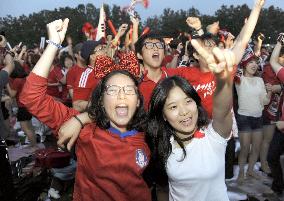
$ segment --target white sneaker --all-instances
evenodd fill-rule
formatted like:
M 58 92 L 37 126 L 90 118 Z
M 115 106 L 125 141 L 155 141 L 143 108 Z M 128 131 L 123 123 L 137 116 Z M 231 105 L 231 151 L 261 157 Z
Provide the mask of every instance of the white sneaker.
M 61 197 L 58 190 L 53 189 L 55 188 L 51 188 L 48 190 L 48 194 L 51 198 L 58 199 Z

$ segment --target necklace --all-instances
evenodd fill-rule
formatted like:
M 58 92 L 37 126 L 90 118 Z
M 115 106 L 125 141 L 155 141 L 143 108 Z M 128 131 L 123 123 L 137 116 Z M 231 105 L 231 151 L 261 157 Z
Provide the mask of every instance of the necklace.
M 184 138 L 180 140 L 181 142 L 190 141 L 194 136 L 194 134 L 193 134 L 188 137 Z
M 194 135 L 197 129 L 197 126 L 190 134 L 188 137 L 180 139 L 181 143 L 182 142 L 190 141 L 193 137 L 194 139 Z

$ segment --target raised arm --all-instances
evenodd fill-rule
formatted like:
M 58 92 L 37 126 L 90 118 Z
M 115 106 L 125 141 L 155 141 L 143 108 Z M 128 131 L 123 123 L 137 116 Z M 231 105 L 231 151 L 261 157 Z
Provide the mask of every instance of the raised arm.
M 138 38 L 138 33 L 139 23 L 139 19 L 135 17 L 131 17 L 131 21 L 133 25 L 133 28 L 131 42 L 131 48 L 134 52 L 135 50 L 135 43 L 137 42 Z
M 47 78 L 54 58 L 56 54 L 58 48 L 61 44 L 64 39 L 68 24 L 68 19 L 63 20 L 57 20 L 48 24 L 47 27 L 49 39 L 49 43 L 46 48 L 41 57 L 26 80 L 24 87 L 20 96 L 20 100 L 25 106 L 29 111 L 32 114 L 38 118 L 42 122 L 48 125 L 51 129 L 56 130 L 58 129 L 60 125 L 73 116 L 79 112 L 68 108 L 61 103 L 57 102 L 50 96 L 46 94 L 47 86 Z
M 240 62 L 243 56 L 244 52 L 251 37 L 256 25 L 260 12 L 265 2 L 265 0 L 255 0 L 255 4 L 246 23 L 244 25 L 239 35 L 236 40 L 233 48 L 232 49 L 235 55 L 236 63 L 237 64 Z
M 69 21 L 69 19 L 65 19 L 64 21 L 60 20 L 57 20 L 48 24 L 47 23 L 47 28 L 50 42 L 47 46 L 45 50 L 37 63 L 33 69 L 32 72 L 39 76 L 46 78 L 47 78 L 51 68 L 54 57 L 55 58 L 58 48 L 56 45 L 61 45 L 65 37 Z
M 206 61 L 210 70 L 215 74 L 216 82 L 216 89 L 214 94 L 213 107 L 213 127 L 215 131 L 225 138 L 229 138 L 232 127 L 232 115 L 231 111 L 232 105 L 232 97 L 233 75 L 232 77 L 233 71 L 233 67 L 235 63 L 235 59 L 233 51 L 228 50 L 220 50 L 219 48 L 215 47 L 212 54 L 208 53 L 194 38 L 191 42 L 193 46 L 197 51 L 203 58 L 207 58 Z
M 13 58 L 11 54 L 6 54 L 5 59 L 4 57 L 5 61 L 4 59 L 5 63 L 5 67 L 2 70 L 6 71 L 8 74 L 9 75 L 11 74 L 14 69 L 14 63 Z M 2 35 L 0 35 L 1 40 L 0 41 L 0 47 L 5 48 L 7 43 L 6 38 Z
M 278 60 L 282 46 L 283 44 L 284 46 L 284 33 L 280 33 L 278 38 L 277 40 L 277 44 L 276 44 L 271 56 L 270 61 L 270 63 L 274 72 L 277 74 L 283 66 L 280 65 L 278 61 Z M 284 80 L 280 80 L 283 82 Z

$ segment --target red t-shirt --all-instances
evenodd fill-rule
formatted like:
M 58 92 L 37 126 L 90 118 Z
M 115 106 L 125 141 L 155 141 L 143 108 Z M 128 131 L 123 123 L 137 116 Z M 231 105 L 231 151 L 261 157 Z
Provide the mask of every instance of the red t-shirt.
M 26 78 L 16 78 L 12 80 L 12 78 L 9 83 L 12 90 L 13 90 L 17 91 L 16 98 L 17 103 L 18 107 L 24 107 L 23 103 L 22 105 L 21 102 L 19 100 L 19 95 L 22 91 L 23 88 L 26 81 Z
M 60 67 L 55 66 L 50 72 L 49 76 L 48 77 L 48 83 L 52 83 L 51 84 L 55 83 L 59 83 L 59 82 L 64 76 L 62 72 Z M 54 97 L 59 98 L 61 99 L 62 87 L 63 86 L 48 86 L 47 89 L 47 94 Z
M 173 55 L 166 55 L 163 60 L 161 66 L 165 66 L 169 63 L 172 62 L 173 58 Z
M 284 67 L 283 67 L 277 72 L 277 76 L 279 80 L 283 83 L 284 83 Z
M 79 75 L 81 76 L 77 76 L 74 82 L 73 89 L 73 102 L 77 100 L 83 100 L 88 101 L 90 98 L 93 91 L 97 85 L 99 81 L 99 79 L 96 79 L 94 75 L 94 70 L 92 67 L 88 66 L 88 67 L 84 69 L 84 71 Z
M 264 111 L 263 111 L 266 115 L 271 121 L 278 121 L 278 113 L 281 109 L 282 102 L 283 96 L 281 93 L 272 93 L 269 104 L 265 105 L 264 107 Z M 277 78 L 275 73 L 272 68 L 270 64 L 268 64 L 264 66 L 262 76 L 264 83 L 269 83 L 273 85 L 277 85 L 281 84 L 280 80 L 278 79 Z
M 22 66 L 26 73 L 29 74 L 31 70 L 28 64 L 24 63 L 23 66 Z
M 93 123 L 85 126 L 81 131 L 76 145 L 77 165 L 74 189 L 73 198 L 74 201 L 112 200 L 119 200 L 124 201 L 128 200 L 143 201 L 151 201 L 151 194 L 143 178 L 142 174 L 148 163 L 150 158 L 150 150 L 145 142 L 143 133 L 136 133 L 132 135 L 122 137 L 110 130 L 102 130 Z M 46 93 L 47 79 L 31 73 L 28 77 L 25 85 L 20 97 L 20 101 L 24 104 L 31 114 L 37 117 L 40 121 L 44 123 L 54 130 L 58 130 L 61 125 L 79 112 L 56 101 Z
M 78 83 L 76 83 L 77 77 L 79 77 L 86 69 L 85 67 L 81 67 L 76 64 L 72 67 L 70 69 L 67 73 L 66 78 L 67 87 L 68 89 L 72 89 L 76 86 L 78 86 Z
M 139 89 L 143 96 L 144 100 L 144 106 L 146 111 L 148 111 L 149 107 L 149 104 L 151 99 L 152 93 L 157 84 L 157 83 L 151 80 L 147 77 L 147 70 L 146 73 L 145 73 L 142 81 L 139 85 Z M 172 75 L 166 67 L 162 67 L 162 75 L 159 81 L 160 81 L 165 78 Z

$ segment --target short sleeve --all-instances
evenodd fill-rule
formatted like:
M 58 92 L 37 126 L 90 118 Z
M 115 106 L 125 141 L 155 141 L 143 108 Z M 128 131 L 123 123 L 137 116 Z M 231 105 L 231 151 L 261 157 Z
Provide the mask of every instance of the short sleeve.
M 282 83 L 284 83 L 284 67 L 283 67 L 277 72 L 277 76 Z
M 222 137 L 219 133 L 216 132 L 213 127 L 212 124 L 213 120 L 208 126 L 205 132 L 208 137 L 218 143 L 222 144 L 226 146 L 227 145 L 227 141 L 230 140 L 231 136 L 230 137 L 226 139 Z

